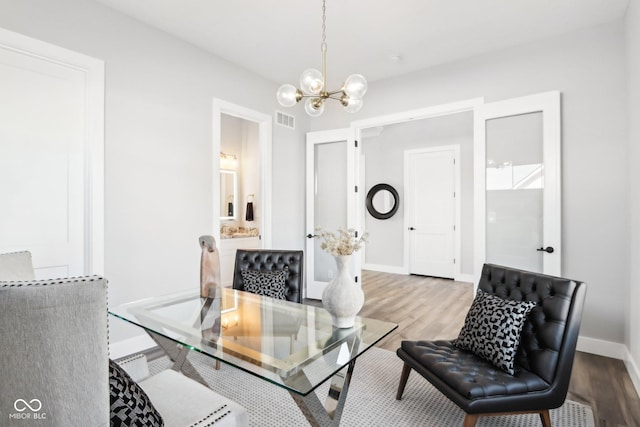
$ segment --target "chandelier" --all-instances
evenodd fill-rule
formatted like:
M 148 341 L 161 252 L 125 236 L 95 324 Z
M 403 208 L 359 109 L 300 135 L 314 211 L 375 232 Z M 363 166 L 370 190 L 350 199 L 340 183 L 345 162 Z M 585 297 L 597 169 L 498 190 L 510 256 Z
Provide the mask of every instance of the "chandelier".
M 327 50 L 326 37 L 326 0 L 323 0 L 322 15 L 322 41 L 321 45 L 322 59 L 322 73 L 316 69 L 308 69 L 303 72 L 300 78 L 300 90 L 291 84 L 284 84 L 277 91 L 278 102 L 285 107 L 292 107 L 306 97 L 305 108 L 306 113 L 314 118 L 323 114 L 325 99 L 333 99 L 339 101 L 347 112 L 354 113 L 360 110 L 363 104 L 362 99 L 367 90 L 367 81 L 361 74 L 355 74 L 349 75 L 339 90 L 328 91 L 326 87 L 326 54 Z

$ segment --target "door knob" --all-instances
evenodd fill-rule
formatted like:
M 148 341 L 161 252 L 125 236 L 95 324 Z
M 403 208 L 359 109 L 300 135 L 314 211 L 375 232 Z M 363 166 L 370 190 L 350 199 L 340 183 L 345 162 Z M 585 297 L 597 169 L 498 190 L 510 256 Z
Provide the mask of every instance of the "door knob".
M 413 227 L 409 227 L 408 230 L 413 231 L 416 229 Z
M 317 235 L 309 233 L 306 237 L 310 239 L 315 238 L 313 237 L 317 237 Z
M 549 246 L 545 248 L 540 247 L 542 248 L 535 249 L 538 251 L 543 251 L 548 253 L 552 253 L 554 252 L 554 248 Z

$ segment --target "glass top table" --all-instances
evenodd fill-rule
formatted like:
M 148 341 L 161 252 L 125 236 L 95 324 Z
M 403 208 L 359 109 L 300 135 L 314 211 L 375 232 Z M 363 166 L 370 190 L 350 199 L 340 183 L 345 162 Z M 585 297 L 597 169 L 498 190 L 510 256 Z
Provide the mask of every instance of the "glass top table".
M 165 351 L 174 362 L 173 369 L 182 370 L 189 350 L 201 352 L 218 361 L 231 365 L 288 390 L 312 425 L 338 425 L 354 365 L 357 358 L 397 328 L 396 324 L 357 316 L 353 328 L 341 329 L 333 327 L 329 313 L 323 308 L 270 298 L 227 288 L 217 288 L 215 298 L 201 298 L 198 291 L 151 298 L 129 303 L 110 309 L 110 314 L 143 328 Z M 318 414 L 315 389 L 329 379 L 333 379 L 328 399 L 324 406 L 325 414 Z

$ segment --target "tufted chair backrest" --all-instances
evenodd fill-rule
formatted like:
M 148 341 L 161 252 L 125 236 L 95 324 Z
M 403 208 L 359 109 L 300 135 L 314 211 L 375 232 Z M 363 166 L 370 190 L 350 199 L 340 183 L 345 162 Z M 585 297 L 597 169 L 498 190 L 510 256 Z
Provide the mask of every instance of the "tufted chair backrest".
M 302 303 L 303 269 L 304 260 L 302 250 L 246 250 L 238 249 L 236 255 L 233 283 L 233 289 L 244 290 L 244 283 L 240 271 L 245 270 L 267 271 L 282 270 L 288 267 L 289 275 L 286 281 L 286 299 L 293 302 Z
M 563 383 L 553 386 L 568 388 L 569 375 L 555 375 L 559 372 L 571 372 L 578 335 L 586 289 L 586 284 L 577 281 L 500 266 L 485 263 L 478 287 L 484 291 L 505 299 L 520 301 L 534 301 L 538 304 L 529 315 L 523 329 L 516 364 L 536 374 L 551 384 L 555 383 L 556 378 L 563 378 Z

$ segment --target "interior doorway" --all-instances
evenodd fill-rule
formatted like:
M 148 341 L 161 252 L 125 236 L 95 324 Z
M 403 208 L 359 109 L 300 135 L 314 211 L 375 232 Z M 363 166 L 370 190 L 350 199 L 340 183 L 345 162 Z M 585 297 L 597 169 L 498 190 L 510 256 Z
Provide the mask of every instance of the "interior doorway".
M 358 187 L 362 188 L 362 194 L 366 194 L 374 186 L 381 183 L 389 184 L 397 190 L 400 195 L 399 207 L 396 214 L 389 218 L 382 220 L 373 217 L 366 212 L 360 211 L 358 228 L 369 232 L 369 239 L 362 263 L 364 269 L 389 273 L 410 274 L 410 221 L 407 217 L 408 201 L 405 173 L 404 158 L 405 151 L 431 149 L 446 146 L 460 145 L 460 162 L 455 166 L 459 168 L 461 189 L 457 192 L 459 206 L 452 215 L 450 224 L 456 225 L 451 252 L 448 248 L 445 256 L 453 266 L 453 274 L 431 271 L 434 276 L 451 277 L 458 281 L 473 282 L 473 208 L 474 183 L 473 178 L 474 134 L 474 107 L 483 103 L 482 98 L 465 101 L 356 122 L 352 124 L 360 133 L 359 155 L 360 167 L 366 163 L 366 170 L 360 176 Z M 365 206 L 359 202 L 359 206 L 362 210 Z

